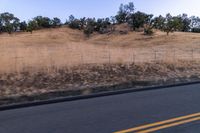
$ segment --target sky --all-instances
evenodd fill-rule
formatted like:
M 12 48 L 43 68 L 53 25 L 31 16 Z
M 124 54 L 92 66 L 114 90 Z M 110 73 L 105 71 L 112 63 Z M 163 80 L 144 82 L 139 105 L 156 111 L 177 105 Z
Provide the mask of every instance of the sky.
M 198 16 L 200 16 L 200 0 L 0 0 L 0 13 L 7 12 L 13 13 L 16 17 L 20 18 L 20 20 L 29 20 L 36 16 L 40 15 L 52 18 L 54 17 L 58 17 L 64 22 L 65 22 L 69 15 L 73 14 L 74 16 L 78 18 L 83 17 L 91 17 L 102 18 L 116 15 L 117 12 L 120 4 L 123 3 L 125 4 L 129 2 L 133 2 L 135 6 L 137 11 L 141 11 L 146 13 L 153 14 L 156 16 L 161 15 L 159 14 L 164 15 L 168 13 L 170 13 L 173 15 L 178 15 L 184 13 L 186 13 L 191 16 L 193 15 Z

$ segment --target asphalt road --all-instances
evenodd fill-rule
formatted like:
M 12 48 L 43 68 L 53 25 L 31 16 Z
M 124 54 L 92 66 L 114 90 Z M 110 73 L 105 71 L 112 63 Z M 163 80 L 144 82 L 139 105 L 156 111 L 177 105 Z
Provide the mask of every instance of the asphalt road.
M 157 124 L 161 121 L 162 125 L 156 125 L 160 128 L 163 128 L 155 131 L 159 133 L 196 133 L 200 132 L 200 113 L 200 84 L 186 86 L 167 88 L 163 89 L 146 91 L 117 95 L 76 101 L 53 104 L 19 109 L 4 111 L 0 111 L 0 133 L 110 133 L 119 131 L 119 133 L 125 133 L 127 128 L 133 133 L 135 127 L 140 127 L 143 125 L 147 125 L 151 123 Z M 166 120 L 173 121 L 173 119 L 179 119 L 178 124 L 176 121 L 169 123 L 165 123 Z M 192 119 L 187 115 L 193 115 Z M 180 117 L 188 117 L 187 119 L 183 119 Z M 155 129 L 151 125 L 149 128 Z

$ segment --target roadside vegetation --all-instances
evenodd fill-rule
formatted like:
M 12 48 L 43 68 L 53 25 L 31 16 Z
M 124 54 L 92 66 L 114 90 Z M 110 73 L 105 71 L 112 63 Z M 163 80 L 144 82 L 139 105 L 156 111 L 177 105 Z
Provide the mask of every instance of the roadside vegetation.
M 1 88 L 0 95 L 0 105 L 13 103 L 20 102 L 24 102 L 36 100 L 44 100 L 61 96 L 70 96 L 85 95 L 93 93 L 103 92 L 131 88 L 138 88 L 148 86 L 177 83 L 181 83 L 199 79 L 200 77 L 199 64 L 192 62 L 179 62 L 178 65 L 171 64 L 167 63 L 159 63 L 151 64 L 153 63 L 135 64 L 120 64 L 86 65 L 79 66 L 71 68 L 61 68 L 50 73 L 44 71 L 36 72 L 24 71 L 17 74 L 14 73 L 10 74 L 0 74 L 0 84 Z

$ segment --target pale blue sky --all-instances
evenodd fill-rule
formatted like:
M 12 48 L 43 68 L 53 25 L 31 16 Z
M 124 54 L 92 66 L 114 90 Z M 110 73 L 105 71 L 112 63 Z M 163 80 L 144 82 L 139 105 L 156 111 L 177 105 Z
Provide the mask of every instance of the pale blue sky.
M 38 15 L 46 16 L 51 18 L 56 16 L 62 19 L 62 21 L 65 21 L 71 13 L 77 17 L 84 17 L 82 16 L 91 17 L 107 17 L 115 15 L 118 10 L 120 3 L 127 3 L 131 1 L 134 2 L 136 9 L 147 13 L 151 13 L 155 15 L 159 15 L 160 14 L 164 15 L 169 12 L 173 15 L 177 15 L 182 13 L 186 13 L 190 15 L 193 15 L 200 16 L 200 0 L 0 0 L 0 12 L 9 12 L 13 13 L 22 20 L 27 20 L 32 18 Z

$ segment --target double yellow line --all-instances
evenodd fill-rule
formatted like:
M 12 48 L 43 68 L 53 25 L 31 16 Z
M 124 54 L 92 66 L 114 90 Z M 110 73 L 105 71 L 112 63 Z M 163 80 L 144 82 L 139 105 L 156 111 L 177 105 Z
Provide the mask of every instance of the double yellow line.
M 128 129 L 116 132 L 114 133 L 133 133 L 131 132 L 138 133 L 149 133 L 163 129 L 172 127 L 188 123 L 195 121 L 196 121 L 200 120 L 200 113 L 194 113 L 196 114 L 192 114 L 171 119 L 162 121 L 149 124 L 141 126 Z

